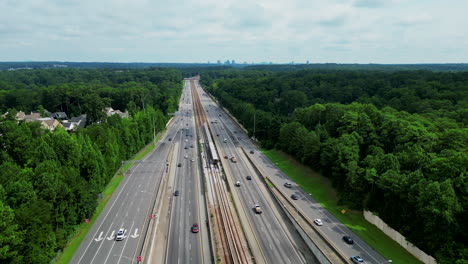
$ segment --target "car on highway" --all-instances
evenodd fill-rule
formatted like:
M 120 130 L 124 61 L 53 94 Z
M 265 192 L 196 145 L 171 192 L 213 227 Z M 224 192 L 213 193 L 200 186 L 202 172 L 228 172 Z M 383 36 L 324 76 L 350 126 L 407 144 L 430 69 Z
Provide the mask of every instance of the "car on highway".
M 227 141 L 228 141 L 225 137 L 223 141 L 225 142 L 223 143 L 227 143 Z
M 342 239 L 348 244 L 353 244 L 354 243 L 353 239 L 349 236 L 343 236 Z
M 115 237 L 115 240 L 118 241 L 122 241 L 125 237 L 125 230 L 124 228 L 120 228 L 117 233 Z
M 250 154 L 254 154 L 254 150 L 250 150 Z
M 252 177 L 250 176 L 246 176 L 247 181 L 248 180 L 252 180 Z
M 169 138 L 168 141 L 172 141 L 172 138 Z
M 314 219 L 314 223 L 319 226 L 322 226 L 323 224 L 322 220 L 320 219 Z
M 353 263 L 359 264 L 363 264 L 364 262 L 364 261 L 361 257 L 357 256 L 353 256 L 350 258 Z
M 226 155 L 223 157 L 226 159 L 228 159 L 228 156 Z
M 184 158 L 187 159 L 188 157 L 188 155 L 185 155 Z
M 258 205 L 254 205 L 253 210 L 254 208 L 255 213 L 260 214 L 262 213 L 262 210 L 260 206 Z
M 199 227 L 197 223 L 194 223 L 191 228 L 192 233 L 198 233 L 199 231 Z
M 188 139 L 185 139 L 185 142 L 188 142 Z M 187 134 L 187 136 L 188 136 L 188 135 Z
M 185 145 L 184 149 L 188 149 L 187 145 L 186 147 Z
M 231 157 L 231 161 L 234 163 L 237 163 L 237 159 L 235 157 Z
M 297 195 L 293 194 L 292 196 L 291 194 L 291 199 L 296 200 L 298 200 L 299 197 Z
M 177 166 L 180 167 L 183 165 L 180 163 L 179 162 Z
M 179 194 L 179 190 L 177 190 L 174 192 L 174 196 L 179 196 L 180 192 Z
M 192 162 L 194 162 L 196 160 L 192 158 L 191 161 Z
M 241 184 L 240 181 L 237 181 L 235 185 L 238 187 L 240 187 Z
M 287 188 L 291 188 L 292 187 L 291 183 L 287 182 L 283 185 Z
M 190 148 L 194 148 L 194 147 L 193 143 L 191 146 L 190 144 Z

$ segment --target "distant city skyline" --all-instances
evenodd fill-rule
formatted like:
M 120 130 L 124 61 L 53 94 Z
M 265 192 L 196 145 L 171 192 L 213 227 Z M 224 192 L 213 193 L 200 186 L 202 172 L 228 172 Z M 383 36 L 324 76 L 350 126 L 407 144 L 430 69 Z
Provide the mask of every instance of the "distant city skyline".
M 468 17 L 465 13 L 468 8 L 468 1 L 450 0 L 444 1 L 426 0 L 335 0 L 326 1 L 310 0 L 260 0 L 256 1 L 238 0 L 200 0 L 196 1 L 180 0 L 173 1 L 165 0 L 152 1 L 144 0 L 99 1 L 83 0 L 24 0 L 24 1 L 0 1 L 0 61 L 66 61 L 89 62 L 126 62 L 215 63 L 235 60 L 236 64 L 269 62 L 278 63 L 363 63 L 398 64 L 425 63 L 468 63 Z

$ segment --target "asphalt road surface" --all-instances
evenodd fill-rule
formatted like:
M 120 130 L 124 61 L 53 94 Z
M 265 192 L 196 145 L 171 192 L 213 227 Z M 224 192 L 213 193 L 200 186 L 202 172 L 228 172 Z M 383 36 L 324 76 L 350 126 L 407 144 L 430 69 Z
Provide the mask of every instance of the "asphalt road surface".
M 148 212 L 152 208 L 156 195 L 156 191 L 166 167 L 166 159 L 169 149 L 169 145 L 163 142 L 140 162 L 131 167 L 125 176 L 96 221 L 90 230 L 78 249 L 75 253 L 70 263 L 85 264 L 98 264 L 110 263 L 108 264 L 128 263 L 136 258 L 137 245 L 142 237 L 142 232 L 145 228 L 144 223 L 149 216 Z M 126 229 L 125 238 L 121 241 L 115 241 L 114 239 L 117 232 L 121 228 Z
M 174 189 L 180 192 L 178 196 L 172 196 L 172 209 L 171 214 L 166 263 L 203 263 L 201 251 L 201 233 L 195 233 L 191 232 L 191 228 L 194 223 L 198 224 L 200 229 L 204 228 L 204 225 L 200 223 L 198 200 L 197 194 L 199 189 L 197 179 L 199 177 L 198 162 L 196 135 L 195 126 L 191 101 L 191 95 L 189 81 L 185 81 L 184 89 L 179 111 L 176 117 L 180 124 L 178 133 L 174 138 L 173 142 L 177 143 L 178 151 L 177 159 L 173 161 L 176 164 L 181 164 L 181 167 L 177 167 L 176 171 Z
M 221 159 L 225 156 L 229 158 L 234 157 L 238 159 L 237 164 L 225 159 L 225 165 L 229 166 L 235 181 L 241 181 L 241 187 L 232 187 L 231 190 L 239 192 L 242 202 L 242 206 L 247 209 L 249 219 L 253 226 L 254 231 L 262 249 L 263 254 L 268 263 L 289 263 L 293 264 L 300 263 L 306 263 L 304 258 L 298 251 L 294 244 L 291 240 L 291 236 L 283 226 L 285 222 L 280 222 L 270 205 L 270 203 L 265 197 L 262 184 L 253 174 L 252 168 L 248 166 L 248 162 L 242 158 L 241 151 L 231 139 L 233 137 L 242 134 L 229 131 L 224 125 L 225 114 L 221 114 L 214 105 L 214 103 L 209 97 L 205 96 L 203 91 L 199 89 L 200 97 L 212 129 L 213 136 Z M 256 214 L 253 209 L 254 205 L 258 205 L 263 209 L 263 214 Z M 247 180 L 246 176 L 252 176 L 252 180 Z M 223 141 L 227 138 L 227 142 Z
M 226 152 L 229 155 L 238 155 L 239 153 L 234 148 L 235 145 L 244 147 L 247 150 L 254 150 L 254 154 L 250 156 L 258 161 L 257 164 L 261 164 L 263 170 L 267 173 L 270 180 L 278 186 L 282 186 L 284 191 L 290 196 L 293 194 L 299 195 L 299 199 L 293 202 L 311 219 L 320 218 L 324 224 L 320 228 L 329 240 L 341 251 L 349 257 L 356 255 L 360 256 L 368 263 L 374 263 L 376 264 L 386 262 L 387 260 L 358 237 L 347 227 L 340 222 L 325 209 L 321 206 L 309 195 L 283 173 L 264 155 L 259 150 L 251 141 L 246 134 L 224 111 L 220 111 L 219 106 L 209 97 L 205 95 L 205 105 L 211 105 L 208 115 L 211 111 L 210 121 L 219 120 L 213 125 L 220 128 L 218 132 L 223 139 L 227 137 L 228 141 Z M 346 244 L 341 238 L 346 235 L 352 236 L 354 244 L 350 245 Z M 284 182 L 292 182 L 292 188 L 284 188 Z M 240 176 L 245 172 L 239 171 Z M 239 177 L 243 179 L 245 185 L 245 177 Z

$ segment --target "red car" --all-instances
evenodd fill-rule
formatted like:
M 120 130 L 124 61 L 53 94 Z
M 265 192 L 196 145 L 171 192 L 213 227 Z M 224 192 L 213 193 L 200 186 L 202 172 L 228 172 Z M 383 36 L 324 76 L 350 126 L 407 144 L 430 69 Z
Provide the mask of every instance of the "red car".
M 224 156 L 225 159 L 228 159 L 228 156 Z
M 191 228 L 191 231 L 194 233 L 198 233 L 199 232 L 199 228 L 197 223 L 194 223 Z

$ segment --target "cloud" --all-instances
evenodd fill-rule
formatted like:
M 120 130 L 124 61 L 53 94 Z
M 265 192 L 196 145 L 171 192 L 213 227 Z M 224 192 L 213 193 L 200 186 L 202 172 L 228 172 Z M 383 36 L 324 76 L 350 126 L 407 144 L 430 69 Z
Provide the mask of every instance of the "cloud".
M 234 59 L 238 61 L 263 61 L 286 62 L 294 61 L 353 62 L 419 62 L 429 60 L 435 62 L 468 60 L 468 48 L 461 44 L 468 42 L 468 30 L 460 25 L 468 25 L 468 18 L 463 12 L 468 9 L 468 1 L 447 0 L 443 3 L 438 1 L 388 0 L 332 0 L 328 1 L 314 0 L 201 0 L 194 1 L 186 0 L 79 0 L 2 0 L 0 4 L 0 60 L 59 60 L 80 61 L 87 60 L 100 61 L 104 60 L 121 61 L 169 61 L 178 62 Z M 458 46 L 458 57 L 446 52 Z M 430 49 L 430 54 L 418 52 Z
M 379 8 L 385 6 L 385 4 L 390 0 L 356 0 L 352 3 L 355 7 L 374 8 Z

